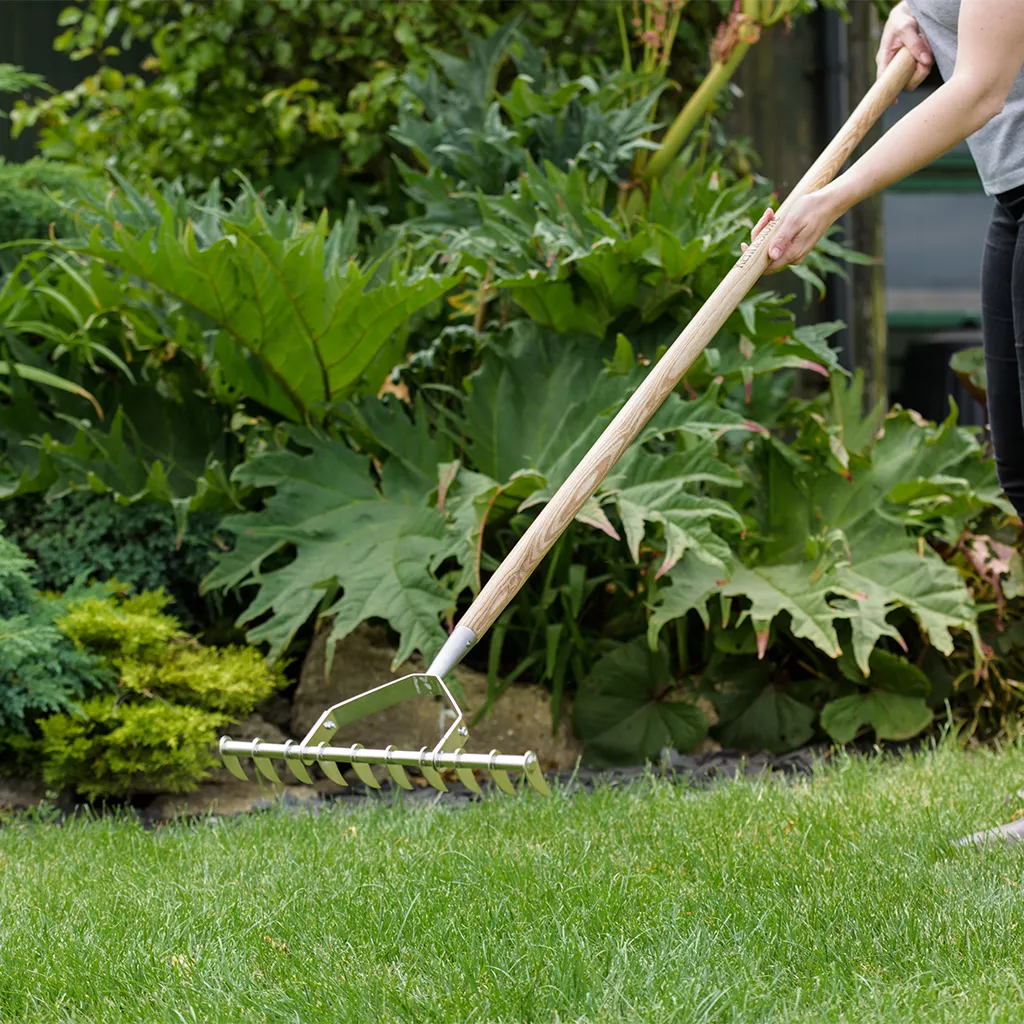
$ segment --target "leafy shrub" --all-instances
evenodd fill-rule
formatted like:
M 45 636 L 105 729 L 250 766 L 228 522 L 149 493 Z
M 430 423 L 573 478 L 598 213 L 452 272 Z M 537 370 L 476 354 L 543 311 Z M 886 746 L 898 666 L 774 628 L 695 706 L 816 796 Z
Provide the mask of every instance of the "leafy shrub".
M 94 398 L 106 414 L 100 423 L 69 398 L 59 401 L 20 381 L 7 408 L 0 408 L 0 434 L 7 443 L 5 494 L 77 489 L 109 492 L 126 504 L 152 498 L 171 505 L 180 536 L 190 513 L 240 508 L 246 498 L 229 482 L 230 471 L 279 419 L 320 422 L 349 394 L 374 392 L 401 354 L 414 317 L 448 290 L 457 278 L 432 271 L 430 261 L 411 267 L 400 260 L 356 259 L 356 214 L 329 228 L 326 216 L 310 225 L 300 207 L 268 206 L 248 187 L 235 201 L 224 203 L 216 186 L 194 203 L 175 185 L 143 195 L 127 186 L 101 203 L 83 199 L 76 207 L 80 234 L 62 244 L 44 273 L 23 274 L 0 299 L 0 325 L 36 367 L 56 365 Z M 88 273 L 77 270 L 79 260 L 87 260 Z
M 131 660 L 122 664 L 121 685 L 127 690 L 141 695 L 158 694 L 170 701 L 192 705 L 238 718 L 247 716 L 256 705 L 282 685 L 282 677 L 267 671 L 265 659 L 259 651 L 251 647 L 209 648 L 193 644 L 176 644 L 159 661 Z
M 12 164 L 0 159 L 0 243 L 26 239 L 48 238 L 52 224 L 55 235 L 63 235 L 68 231 L 72 218 L 54 195 L 76 191 L 84 175 L 75 168 L 39 159 L 35 159 L 22 163 Z
M 21 163 L 12 164 L 0 158 L 0 246 L 0 277 L 16 263 L 15 252 L 4 245 L 13 241 L 47 238 L 52 227 L 56 234 L 64 234 L 70 219 L 53 194 L 75 193 L 87 175 L 78 167 L 37 158 Z M 0 93 L 24 93 L 44 85 L 43 79 L 16 66 L 0 63 Z M 0 109 L 0 119 L 6 119 L 7 114 Z
M 200 646 L 182 630 L 180 621 L 166 612 L 168 596 L 158 591 L 126 596 L 110 593 L 72 602 L 58 625 L 81 649 L 94 652 L 116 671 L 121 693 L 117 698 L 100 698 L 85 702 L 77 713 L 53 715 L 40 722 L 44 779 L 53 786 L 70 786 L 90 798 L 123 796 L 133 792 L 184 791 L 195 788 L 215 761 L 213 750 L 218 728 L 251 713 L 256 705 L 285 683 L 279 672 L 271 671 L 258 651 L 250 648 L 214 648 Z
M 380 159 L 387 127 L 393 122 L 404 69 L 425 66 L 429 47 L 447 49 L 458 43 L 462 30 L 491 31 L 495 18 L 527 12 L 521 28 L 536 40 L 573 38 L 574 46 L 560 46 L 561 60 L 582 71 L 602 57 L 614 61 L 619 47 L 613 6 L 592 0 L 576 3 L 410 3 L 387 0 L 353 4 L 343 0 L 299 0 L 287 3 L 197 4 L 186 2 L 98 0 L 62 11 L 59 23 L 67 28 L 54 45 L 77 58 L 91 54 L 101 59 L 143 43 L 153 50 L 142 63 L 143 74 L 124 74 L 106 65 L 71 90 L 43 98 L 32 107 L 21 103 L 13 116 L 17 131 L 34 124 L 41 128 L 44 154 L 104 166 L 110 159 L 131 176 L 184 177 L 193 188 L 237 170 L 293 199 L 302 188 L 316 206 L 343 198 L 387 172 Z
M 496 73 L 508 35 L 472 42 L 468 59 L 438 58 L 444 76 L 417 80 L 395 136 L 421 166 L 400 171 L 418 215 L 399 236 L 377 237 L 383 260 L 345 261 L 360 249 L 355 218 L 309 226 L 298 211 L 267 207 L 249 190 L 225 209 L 217 192 L 192 205 L 180 187 L 142 196 L 128 188 L 106 208 L 82 213 L 95 230 L 65 247 L 90 265 L 89 289 L 129 317 L 134 337 L 176 338 L 175 356 L 198 368 L 198 392 L 247 427 L 232 461 L 222 460 L 216 490 L 237 509 L 223 522 L 236 547 L 219 557 L 205 587 L 246 590 L 251 602 L 240 620 L 278 658 L 311 617 L 331 618 L 336 639 L 369 617 L 386 619 L 400 638 L 398 656 L 435 652 L 451 622 L 644 376 L 646 367 L 729 269 L 760 205 L 754 182 L 703 137 L 638 189 L 657 111 L 654 92 L 631 92 L 629 75 L 524 75 L 532 58 L 522 47 L 511 84 Z M 648 756 L 663 742 L 689 747 L 708 730 L 725 744 L 784 750 L 826 734 L 841 743 L 867 730 L 894 739 L 921 731 L 953 689 L 930 668 L 964 653 L 977 676 L 986 663 L 976 601 L 963 573 L 942 551 L 1005 505 L 976 438 L 950 421 L 930 425 L 904 411 L 862 414 L 860 384 L 843 385 L 828 339 L 836 324 L 796 329 L 789 299 L 761 291 L 746 298 L 494 628 L 486 654 L 493 701 L 508 682 L 524 673 L 551 686 L 556 720 L 564 693 L 575 689 L 575 722 L 593 757 L 610 762 Z M 47 457 L 80 482 L 103 478 L 101 433 L 43 443 Z M 186 507 L 216 489 L 204 467 L 172 490 L 138 454 L 123 459 L 125 478 Z M 780 402 L 779 380 L 798 369 L 833 378 L 829 390 L 814 401 Z M 843 251 L 828 241 L 802 273 L 810 287 Z M 147 664 L 133 678 L 132 691 L 172 684 Z M 190 307 L 174 298 L 184 279 Z M 210 283 L 254 281 L 222 290 Z
M 42 589 L 62 591 L 84 577 L 98 581 L 116 580 L 138 591 L 165 590 L 175 598 L 175 611 L 191 620 L 197 611 L 195 598 L 198 583 L 212 566 L 213 533 L 217 517 L 201 512 L 191 517 L 186 533 L 179 537 L 174 515 L 167 505 L 151 501 L 125 505 L 91 492 L 76 492 L 46 501 L 36 495 L 18 497 L 4 504 L 9 533 L 36 564 L 35 580 Z
M 69 785 L 91 799 L 109 796 L 124 796 L 134 792 L 182 792 L 192 790 L 215 761 L 214 749 L 218 730 L 229 721 L 228 717 L 198 708 L 155 701 L 144 704 L 122 703 L 111 695 L 86 701 L 80 715 L 56 715 L 41 721 L 44 782 L 58 789 Z
M 179 621 L 164 612 L 169 599 L 162 591 L 127 596 L 109 595 L 101 597 L 87 597 L 72 604 L 60 621 L 61 630 L 81 647 L 95 651 L 120 669 L 133 659 L 161 660 L 165 649 L 175 640 L 184 636 Z
M 9 539 L 0 536 L 0 732 L 27 734 L 39 715 L 55 711 L 72 711 L 88 693 L 113 687 L 116 677 L 94 654 L 78 649 L 58 628 L 57 621 L 65 608 L 62 602 L 44 597 L 36 591 L 31 575 L 32 564 Z

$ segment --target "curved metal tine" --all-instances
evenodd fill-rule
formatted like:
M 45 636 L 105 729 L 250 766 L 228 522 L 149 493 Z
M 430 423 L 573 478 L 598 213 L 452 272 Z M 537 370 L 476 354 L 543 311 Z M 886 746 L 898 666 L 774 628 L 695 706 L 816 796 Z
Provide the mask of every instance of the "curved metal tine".
M 442 792 L 448 792 L 447 787 L 439 773 L 428 761 L 432 754 L 425 745 L 419 752 L 419 769 L 428 783 L 434 788 Z
M 269 780 L 280 784 L 281 780 L 269 757 L 260 757 L 257 752 L 260 739 L 254 739 L 252 743 L 252 754 L 253 760 L 259 773 Z
M 357 762 L 351 762 L 352 767 L 361 781 L 367 786 L 374 789 L 381 789 L 380 784 L 374 776 L 368 764 Z M 354 750 L 363 749 L 363 744 L 355 743 L 350 746 Z
M 529 785 L 537 792 L 544 796 L 552 796 L 551 791 L 540 768 L 536 754 L 532 751 L 528 751 L 524 756 L 524 774 Z
M 471 769 L 460 766 L 456 763 L 455 771 L 458 778 L 462 784 L 473 792 L 479 795 L 483 795 L 482 790 Z M 456 757 L 464 753 L 463 748 L 459 748 L 454 752 Z
M 404 769 L 401 765 L 391 763 L 387 755 L 385 761 L 385 766 L 387 771 L 394 782 L 404 789 L 409 790 L 414 789 L 413 785 Z M 386 755 L 397 749 L 396 745 L 389 745 L 385 750 Z
M 515 795 L 516 791 L 506 771 L 492 767 L 494 757 L 500 754 L 500 750 L 494 749 L 489 753 L 490 763 L 488 766 L 488 771 L 499 789 L 510 795 Z
M 327 777 L 341 786 L 348 786 L 336 762 L 323 760 L 322 757 L 322 750 L 327 745 L 326 742 L 317 745 L 316 762 Z
M 226 754 L 221 751 L 219 755 L 226 769 L 235 777 L 243 781 L 249 781 L 249 778 L 242 767 L 238 757 L 230 754 Z M 221 741 L 221 748 L 223 743 L 229 737 L 223 737 Z
M 290 751 L 293 746 L 298 747 L 294 740 L 288 740 L 285 745 L 285 761 L 293 776 L 299 781 L 306 784 L 312 785 L 314 781 L 300 759 L 291 755 Z

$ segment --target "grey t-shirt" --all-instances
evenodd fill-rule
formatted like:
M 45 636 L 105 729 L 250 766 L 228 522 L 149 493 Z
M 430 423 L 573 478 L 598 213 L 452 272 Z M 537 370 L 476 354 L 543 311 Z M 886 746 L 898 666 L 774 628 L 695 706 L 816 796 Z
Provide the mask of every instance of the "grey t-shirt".
M 1024 184 L 1024 68 L 1017 75 L 1003 109 L 1000 113 L 966 140 L 987 194 L 996 195 Z M 908 0 L 908 4 L 932 50 L 938 70 L 947 82 L 951 76 L 956 62 L 958 21 L 961 0 Z

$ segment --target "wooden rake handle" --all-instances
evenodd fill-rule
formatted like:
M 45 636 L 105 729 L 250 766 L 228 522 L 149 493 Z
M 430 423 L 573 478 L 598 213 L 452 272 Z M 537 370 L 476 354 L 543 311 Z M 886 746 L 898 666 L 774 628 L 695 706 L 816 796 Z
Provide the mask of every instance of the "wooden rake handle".
M 797 198 L 817 190 L 831 181 L 869 130 L 908 83 L 917 64 L 908 50 L 902 49 L 885 69 L 839 132 L 791 192 L 774 217 L 753 242 L 626 403 L 487 582 L 458 624 L 472 631 L 476 640 L 490 627 L 623 454 L 766 269 L 771 261 L 767 254 L 770 242 Z

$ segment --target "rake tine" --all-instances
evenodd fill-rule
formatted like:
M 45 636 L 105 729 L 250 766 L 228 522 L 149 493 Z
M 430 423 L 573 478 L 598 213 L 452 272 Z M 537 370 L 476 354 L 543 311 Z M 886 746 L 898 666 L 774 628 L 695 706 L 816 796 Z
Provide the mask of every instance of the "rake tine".
M 252 741 L 252 757 L 258 771 L 267 779 L 280 784 L 281 780 L 276 771 L 270 758 L 258 756 L 257 750 L 261 740 L 257 738 Z
M 494 748 L 489 755 L 489 761 L 488 770 L 499 789 L 510 795 L 515 795 L 516 791 L 511 781 L 507 772 L 493 767 L 494 759 L 501 752 Z
M 394 745 L 389 745 L 385 750 L 385 767 L 393 781 L 405 790 L 413 790 L 413 785 L 404 769 L 401 765 L 391 763 L 390 756 L 391 752 L 398 748 Z
M 511 795 L 527 787 L 514 782 L 514 777 L 522 774 L 530 788 L 543 795 L 551 795 L 536 755 L 532 750 L 523 755 L 503 755 L 496 748 L 488 754 L 467 752 L 462 748 L 448 750 L 424 746 L 418 751 L 403 750 L 391 745 L 386 748 L 366 748 L 361 744 L 344 747 L 332 747 L 325 741 L 317 745 L 295 742 L 238 741 L 223 737 L 219 751 L 225 764 L 231 770 L 237 767 L 239 778 L 244 777 L 240 759 L 252 758 L 261 775 L 273 781 L 279 781 L 272 760 L 284 760 L 299 780 L 312 779 L 307 767 L 318 762 L 325 774 L 341 785 L 346 784 L 338 767 L 339 763 L 350 764 L 368 788 L 381 789 L 380 784 L 371 771 L 371 765 L 383 765 L 396 784 L 408 789 L 412 783 L 406 772 L 410 768 L 417 768 L 429 784 L 440 792 L 449 791 L 441 772 L 453 771 L 469 790 L 480 795 L 483 791 L 473 773 L 477 769 L 488 772 L 497 788 Z
M 242 767 L 238 757 L 231 754 L 225 753 L 223 747 L 228 738 L 223 736 L 220 742 L 220 749 L 219 753 L 223 764 L 232 775 L 242 781 L 249 781 L 249 777 Z
M 544 796 L 551 796 L 551 791 L 540 769 L 538 760 L 533 751 L 528 751 L 524 758 L 524 774 L 527 781 L 534 790 Z
M 427 758 L 432 756 L 425 745 L 419 752 L 420 763 L 419 768 L 424 777 L 429 784 L 440 792 L 448 792 L 447 787 L 438 771 L 431 765 L 427 763 Z
M 321 755 L 324 747 L 328 745 L 325 741 L 318 745 L 316 754 L 317 762 L 321 770 L 331 780 L 342 786 L 348 786 L 336 762 L 323 760 Z
M 314 781 L 300 759 L 302 754 L 302 748 L 293 740 L 288 740 L 285 745 L 285 760 L 288 767 L 295 778 L 299 781 L 306 784 L 312 785 Z M 299 752 L 296 756 L 290 752 L 293 747 L 298 747 Z
M 458 763 L 455 768 L 456 774 L 462 784 L 475 793 L 482 796 L 482 790 L 471 769 L 458 766 Z M 459 748 L 454 752 L 457 757 L 465 753 L 462 748 Z
M 367 786 L 374 789 L 381 789 L 380 784 L 374 776 L 371 769 L 367 764 L 358 762 L 350 762 L 360 780 Z M 351 750 L 357 750 L 364 749 L 363 745 L 359 743 L 355 743 L 351 745 Z

